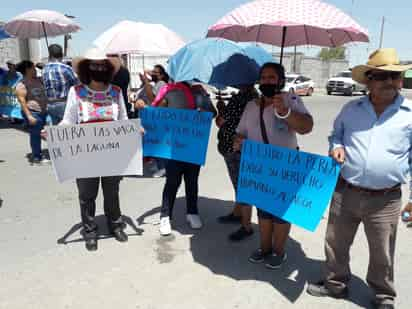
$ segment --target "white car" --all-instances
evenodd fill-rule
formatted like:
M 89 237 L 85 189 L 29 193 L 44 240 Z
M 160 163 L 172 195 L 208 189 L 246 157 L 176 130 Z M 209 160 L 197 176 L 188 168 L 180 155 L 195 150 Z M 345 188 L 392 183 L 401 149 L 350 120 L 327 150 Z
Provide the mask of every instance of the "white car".
M 310 96 L 312 95 L 314 91 L 315 85 L 314 81 L 309 78 L 302 75 L 296 74 L 286 74 L 286 84 L 284 90 L 299 95 L 305 95 Z
M 366 86 L 358 83 L 352 79 L 352 71 L 343 71 L 338 73 L 335 77 L 329 79 L 327 83 L 326 90 L 328 95 L 331 95 L 333 93 L 342 93 L 351 96 L 353 93 L 358 92 L 365 94 L 368 92 Z

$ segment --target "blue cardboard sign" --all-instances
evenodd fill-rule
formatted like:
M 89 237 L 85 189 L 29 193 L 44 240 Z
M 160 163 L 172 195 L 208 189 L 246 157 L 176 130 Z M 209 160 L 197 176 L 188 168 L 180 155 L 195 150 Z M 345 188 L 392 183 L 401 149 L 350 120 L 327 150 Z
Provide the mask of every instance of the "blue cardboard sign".
M 13 80 L 6 80 L 7 72 L 0 72 L 0 115 L 5 115 L 9 117 L 14 118 L 22 119 L 21 108 L 16 96 L 15 91 L 15 87 L 21 79 L 20 72 Z
M 201 165 L 205 165 L 206 156 L 210 133 L 212 119 L 213 115 L 209 112 L 201 112 L 194 110 L 167 108 L 155 108 L 149 107 L 141 110 L 140 113 L 142 124 L 145 130 L 145 134 L 143 138 L 143 155 L 149 157 L 156 157 L 186 162 Z
M 330 201 L 335 188 L 340 171 L 340 165 L 330 157 L 298 151 L 286 148 L 245 140 L 243 144 L 237 194 L 237 201 L 253 205 L 276 216 L 310 231 L 314 231 L 318 225 L 326 208 Z

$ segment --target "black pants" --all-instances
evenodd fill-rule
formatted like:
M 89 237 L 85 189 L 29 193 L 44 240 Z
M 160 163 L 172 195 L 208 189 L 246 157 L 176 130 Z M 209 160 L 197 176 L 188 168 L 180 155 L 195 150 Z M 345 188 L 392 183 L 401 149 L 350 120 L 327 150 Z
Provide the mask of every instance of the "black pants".
M 76 179 L 79 195 L 80 206 L 82 223 L 84 228 L 84 232 L 89 236 L 93 236 L 97 235 L 97 225 L 95 221 L 96 204 L 95 202 L 98 192 L 100 180 L 102 185 L 104 200 L 104 211 L 109 225 L 109 229 L 113 231 L 118 228 L 123 228 L 123 224 L 121 214 L 119 202 L 119 184 L 122 177 L 116 176 L 111 176 L 109 177 L 85 178 Z
M 182 181 L 182 177 L 184 178 L 186 195 L 187 214 L 198 214 L 197 199 L 198 201 L 198 180 L 200 169 L 200 165 L 172 160 L 168 160 L 166 163 L 166 181 L 163 193 L 161 213 L 161 217 L 171 217 L 173 212 L 173 208 L 178 190 Z

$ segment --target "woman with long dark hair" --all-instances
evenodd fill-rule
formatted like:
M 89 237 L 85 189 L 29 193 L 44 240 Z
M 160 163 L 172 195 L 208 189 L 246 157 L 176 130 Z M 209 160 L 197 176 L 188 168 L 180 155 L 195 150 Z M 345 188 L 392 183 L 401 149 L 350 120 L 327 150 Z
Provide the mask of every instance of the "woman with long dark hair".
M 23 117 L 26 121 L 30 136 L 31 156 L 31 162 L 34 164 L 40 164 L 46 162 L 50 161 L 42 157 L 41 144 L 41 132 L 46 124 L 47 106 L 48 101 L 46 96 L 44 87 L 42 81 L 37 77 L 34 63 L 25 59 L 17 65 L 16 69 L 23 75 L 23 79 L 16 87 L 16 94 L 21 107 Z

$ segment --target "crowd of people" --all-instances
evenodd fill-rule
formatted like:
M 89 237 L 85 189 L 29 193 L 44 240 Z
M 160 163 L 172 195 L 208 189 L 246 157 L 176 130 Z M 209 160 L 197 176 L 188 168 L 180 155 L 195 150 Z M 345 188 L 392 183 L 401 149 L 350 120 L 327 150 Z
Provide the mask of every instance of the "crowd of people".
M 62 48 L 56 44 L 49 47 L 49 62 L 43 68 L 41 78 L 37 76 L 34 63 L 26 60 L 18 63 L 15 69 L 23 75 L 17 87 L 17 97 L 21 105 L 23 116 L 29 129 L 33 161 L 41 164 L 41 133 L 46 123 L 46 115 L 50 115 L 53 125 L 68 125 L 107 121 L 117 121 L 139 116 L 139 111 L 149 106 L 156 107 L 188 109 L 213 112 L 218 130 L 218 150 L 225 162 L 235 193 L 239 174 L 242 144 L 245 139 L 298 150 L 297 134 L 304 135 L 311 132 L 315 121 L 299 96 L 283 91 L 286 77 L 282 64 L 268 62 L 261 67 L 258 81 L 259 93 L 254 85 L 237 85 L 239 92 L 231 97 L 228 103 L 218 102 L 216 109 L 203 87 L 190 81 L 172 82 L 161 64 L 140 75 L 142 85 L 137 93 L 128 93 L 129 74 L 118 55 L 106 55 L 95 48 L 73 61 L 73 67 L 62 63 Z M 343 165 L 330 208 L 325 243 L 325 275 L 319 282 L 309 284 L 307 291 L 312 296 L 342 298 L 347 297 L 350 277 L 349 252 L 360 223 L 364 225 L 370 253 L 367 281 L 375 293 L 373 304 L 378 309 L 393 309 L 396 292 L 394 285 L 394 262 L 397 227 L 400 213 L 412 213 L 412 200 L 401 210 L 401 184 L 407 183 L 407 176 L 411 169 L 412 102 L 401 95 L 402 75 L 409 67 L 400 65 L 395 49 L 379 49 L 371 55 L 367 64 L 353 67 L 353 79 L 368 86 L 369 94 L 353 100 L 343 107 L 336 119 L 329 139 L 331 157 Z M 124 230 L 119 200 L 120 176 L 76 179 L 86 248 L 92 252 L 98 248 L 98 227 L 94 220 L 98 190 L 101 182 L 104 199 L 104 210 L 111 232 L 118 241 L 126 242 L 128 237 Z M 203 226 L 198 207 L 198 193 L 199 165 L 180 161 L 154 158 L 159 172 L 157 176 L 166 176 L 162 197 L 159 232 L 163 237 L 172 233 L 173 208 L 179 187 L 184 179 L 186 198 L 186 218 L 191 228 L 199 230 Z M 268 269 L 279 269 L 287 260 L 286 244 L 292 224 L 272 214 L 258 209 L 260 244 L 248 257 L 251 263 L 263 263 Z M 251 222 L 252 206 L 236 202 L 232 211 L 218 218 L 221 224 L 238 224 L 239 228 L 229 235 L 229 241 L 239 242 L 254 234 Z

